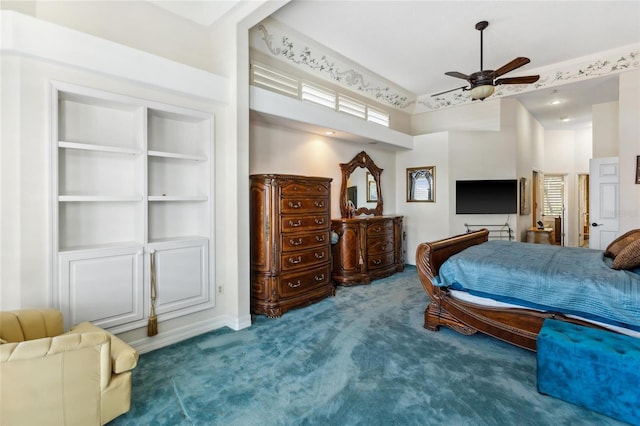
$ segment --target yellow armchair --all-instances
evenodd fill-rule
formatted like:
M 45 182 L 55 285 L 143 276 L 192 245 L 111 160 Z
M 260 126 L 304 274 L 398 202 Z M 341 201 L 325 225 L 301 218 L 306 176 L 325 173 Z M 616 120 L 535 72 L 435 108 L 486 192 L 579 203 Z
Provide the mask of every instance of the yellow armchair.
M 63 335 L 63 317 L 59 311 L 51 309 L 0 312 L 0 425 L 103 425 L 130 409 L 131 387 L 131 370 L 137 365 L 138 353 L 121 339 L 87 322 L 75 326 L 67 333 Z

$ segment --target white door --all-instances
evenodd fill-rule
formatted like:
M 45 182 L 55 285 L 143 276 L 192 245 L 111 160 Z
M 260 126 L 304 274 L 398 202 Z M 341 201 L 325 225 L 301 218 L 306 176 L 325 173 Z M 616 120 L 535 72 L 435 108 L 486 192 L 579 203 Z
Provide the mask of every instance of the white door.
M 605 158 L 596 158 L 590 160 L 590 191 L 590 219 L 589 248 L 603 250 L 618 236 L 619 228 L 619 161 L 617 157 L 607 157 Z

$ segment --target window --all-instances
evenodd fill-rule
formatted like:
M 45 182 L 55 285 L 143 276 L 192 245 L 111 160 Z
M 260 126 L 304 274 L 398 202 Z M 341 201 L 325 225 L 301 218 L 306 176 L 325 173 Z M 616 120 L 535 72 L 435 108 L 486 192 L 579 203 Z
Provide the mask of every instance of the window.
M 336 97 L 335 92 L 325 89 L 306 83 L 302 83 L 301 88 L 301 100 L 310 102 L 330 108 L 335 110 Z
M 368 107 L 367 110 L 367 121 L 381 125 L 389 128 L 389 118 L 390 118 L 388 113 L 384 112 Z
M 254 63 L 251 66 L 251 71 L 252 83 L 282 94 L 294 97 L 298 97 L 298 82 L 297 80 L 286 75 Z
M 543 213 L 544 216 L 553 216 L 555 217 L 563 215 L 564 205 L 564 176 L 560 175 L 544 175 L 544 190 Z
M 286 75 L 267 66 L 252 62 L 250 67 L 251 75 L 251 84 L 279 93 L 319 105 L 363 119 L 389 128 L 390 114 L 381 110 L 373 108 L 362 102 L 318 85 L 302 82 L 298 78 Z
M 366 115 L 366 105 L 355 100 L 347 97 L 343 95 L 339 95 L 338 100 L 338 111 L 346 113 L 355 116 L 359 118 L 365 119 Z

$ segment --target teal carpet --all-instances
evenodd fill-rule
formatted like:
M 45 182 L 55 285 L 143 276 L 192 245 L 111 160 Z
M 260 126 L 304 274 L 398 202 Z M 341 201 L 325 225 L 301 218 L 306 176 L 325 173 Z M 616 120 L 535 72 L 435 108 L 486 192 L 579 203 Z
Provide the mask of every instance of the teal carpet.
M 423 312 L 428 299 L 419 282 L 415 267 L 408 266 L 405 271 L 367 286 L 338 287 L 336 296 L 302 309 L 290 311 L 277 320 L 258 316 L 250 328 L 236 332 L 228 329 L 218 330 L 141 356 L 139 365 L 133 372 L 132 411 L 112 421 L 112 425 L 513 425 L 619 425 L 618 421 L 536 392 L 536 355 L 483 335 L 463 336 L 444 328 L 438 334 L 423 329 Z

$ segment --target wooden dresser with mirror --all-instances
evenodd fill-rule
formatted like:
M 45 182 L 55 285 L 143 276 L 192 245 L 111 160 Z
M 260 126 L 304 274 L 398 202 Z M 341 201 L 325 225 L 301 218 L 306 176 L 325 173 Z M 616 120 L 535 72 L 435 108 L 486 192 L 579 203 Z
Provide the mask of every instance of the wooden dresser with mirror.
M 347 286 L 359 284 L 367 284 L 375 279 L 389 276 L 404 269 L 403 236 L 403 216 L 383 216 L 383 197 L 380 178 L 382 171 L 363 150 L 348 163 L 340 164 L 342 175 L 340 198 L 340 210 L 342 218 L 331 220 L 331 230 L 339 236 L 338 241 L 333 246 L 333 278 L 336 284 Z

